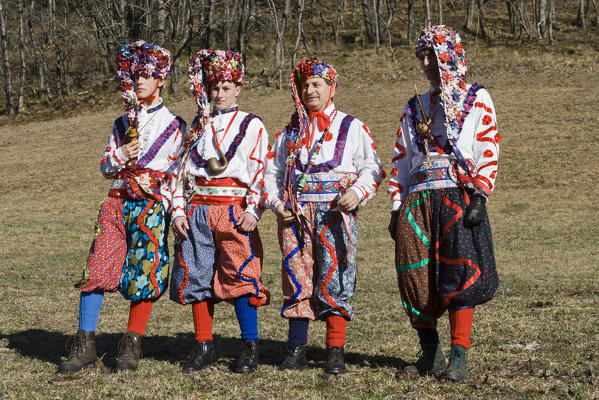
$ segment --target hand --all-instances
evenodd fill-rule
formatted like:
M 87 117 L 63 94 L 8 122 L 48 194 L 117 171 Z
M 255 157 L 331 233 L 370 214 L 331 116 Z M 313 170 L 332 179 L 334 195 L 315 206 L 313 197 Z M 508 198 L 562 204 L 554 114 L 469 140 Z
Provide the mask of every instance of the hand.
M 390 222 L 389 220 L 388 230 L 391 237 L 395 242 L 396 239 L 396 232 L 397 222 L 399 215 L 399 210 L 393 210 L 391 213 Z
M 172 224 L 173 231 L 175 235 L 179 238 L 183 238 L 188 239 L 187 231 L 191 228 L 190 227 L 186 217 L 182 216 L 177 216 L 174 220 Z
M 255 216 L 248 212 L 243 212 L 237 221 L 236 227 L 241 231 L 247 233 L 251 232 L 255 229 L 258 222 L 257 218 Z
M 294 217 L 291 211 L 285 209 L 285 207 L 284 203 L 280 203 L 276 208 L 274 212 L 276 216 L 279 223 L 287 224 L 291 223 L 294 219 Z
M 466 228 L 473 228 L 479 225 L 482 221 L 485 209 L 485 200 L 482 196 L 478 195 L 472 196 L 470 204 L 467 206 L 464 214 L 463 223 Z
M 354 210 L 358 206 L 360 202 L 356 193 L 352 190 L 348 190 L 338 199 L 337 204 L 344 212 L 348 213 Z
M 139 140 L 135 139 L 129 143 L 122 146 L 121 149 L 123 153 L 127 159 L 135 159 L 138 157 L 140 150 L 140 145 Z

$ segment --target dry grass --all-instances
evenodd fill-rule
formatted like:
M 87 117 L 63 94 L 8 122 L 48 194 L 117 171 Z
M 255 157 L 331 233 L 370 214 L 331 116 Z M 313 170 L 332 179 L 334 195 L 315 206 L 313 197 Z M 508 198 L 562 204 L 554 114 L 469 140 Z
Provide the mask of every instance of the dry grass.
M 273 295 L 273 304 L 259 311 L 263 363 L 257 372 L 244 377 L 230 373 L 227 365 L 237 353 L 238 326 L 231 306 L 223 304 L 216 307 L 215 333 L 221 359 L 218 366 L 190 376 L 180 374 L 180 365 L 193 343 L 191 311 L 164 298 L 154 307 L 144 343 L 144 358 L 138 371 L 131 373 L 113 373 L 116 342 L 126 325 L 128 305 L 119 295 L 107 295 L 99 326 L 99 353 L 104 357 L 97 367 L 71 376 L 56 375 L 56 367 L 65 353 L 63 344 L 77 326 L 78 292 L 72 288 L 85 261 L 98 204 L 104 199 L 108 185 L 96 167 L 113 120 L 120 112 L 120 106 L 77 117 L 0 128 L 1 167 L 0 172 L 0 277 L 0 398 L 53 398 L 101 399 L 106 398 L 374 398 L 438 399 L 445 398 L 599 398 L 599 288 L 599 254 L 594 150 L 599 143 L 594 131 L 599 124 L 596 52 L 591 46 L 576 45 L 573 53 L 502 47 L 487 48 L 470 42 L 471 80 L 487 85 L 493 97 L 503 138 L 497 189 L 489 205 L 501 285 L 495 300 L 477 309 L 470 360 L 470 377 L 464 385 L 453 385 L 426 378 L 410 381 L 394 378 L 397 366 L 416 357 L 417 341 L 402 310 L 395 281 L 392 244 L 386 232 L 389 204 L 384 183 L 378 196 L 361 211 L 358 288 L 354 301 L 358 313 L 348 329 L 348 374 L 333 378 L 322 375 L 324 332 L 323 323 L 311 324 L 309 357 L 314 360 L 306 372 L 279 372 L 276 367 L 283 357 L 287 325 L 277 314 L 281 305 L 280 262 L 272 215 L 267 213 L 260 226 L 266 253 L 264 280 Z M 401 107 L 412 94 L 414 79 L 423 91 L 426 86 L 408 49 L 398 49 L 399 61 L 393 64 L 385 54 L 371 60 L 366 53 L 334 53 L 331 61 L 338 67 L 343 81 L 336 100 L 339 108 L 362 119 L 371 128 L 387 171 Z M 262 116 L 271 135 L 284 126 L 292 110 L 288 92 L 256 87 L 242 93 L 242 108 Z M 170 107 L 190 122 L 195 108 L 187 99 Z M 448 341 L 447 319 L 441 319 L 440 330 L 446 348 Z M 366 56 L 364 64 L 356 61 L 357 56 Z

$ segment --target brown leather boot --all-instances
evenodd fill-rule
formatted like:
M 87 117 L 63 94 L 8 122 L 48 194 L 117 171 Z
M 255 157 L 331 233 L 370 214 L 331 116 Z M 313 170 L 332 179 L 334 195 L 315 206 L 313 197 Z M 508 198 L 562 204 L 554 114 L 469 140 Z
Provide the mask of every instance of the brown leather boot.
M 98 358 L 96 354 L 95 343 L 95 332 L 88 333 L 83 330 L 79 330 L 76 334 L 69 339 L 70 345 L 69 354 L 66 360 L 59 365 L 58 371 L 62 373 L 74 373 L 86 367 L 92 366 Z
M 137 370 L 139 361 L 142 355 L 141 352 L 141 335 L 133 331 L 129 331 L 124 334 L 118 345 L 118 356 L 116 362 L 116 366 L 117 370 Z

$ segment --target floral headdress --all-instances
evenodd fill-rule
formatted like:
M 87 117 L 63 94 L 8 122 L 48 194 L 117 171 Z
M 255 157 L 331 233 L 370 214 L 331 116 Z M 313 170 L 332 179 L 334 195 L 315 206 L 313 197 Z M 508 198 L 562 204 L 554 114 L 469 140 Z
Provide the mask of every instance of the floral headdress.
M 245 70 L 242 54 L 226 50 L 216 50 L 202 49 L 190 60 L 188 72 L 191 84 L 190 88 L 195 96 L 198 107 L 198 111 L 188 135 L 188 143 L 191 144 L 200 136 L 203 128 L 207 123 L 210 113 L 210 96 L 209 83 L 216 81 L 229 81 L 242 86 L 245 82 Z
M 440 101 L 444 111 L 448 139 L 454 142 L 458 139 L 459 131 L 459 122 L 462 116 L 464 101 L 467 95 L 466 76 L 467 68 L 465 54 L 459 34 L 450 27 L 443 25 L 433 25 L 423 29 L 417 42 L 416 51 L 428 48 L 432 48 L 436 56 L 441 80 L 441 86 Z
M 290 75 L 292 93 L 292 97 L 296 106 L 297 113 L 292 115 L 288 130 L 288 134 L 292 134 L 294 140 L 301 136 L 307 124 L 307 113 L 305 108 L 301 101 L 300 92 L 302 83 L 311 78 L 319 77 L 329 82 L 333 87 L 339 87 L 338 74 L 334 67 L 329 64 L 315 57 L 310 59 L 306 58 L 302 60 Z
M 121 83 L 122 97 L 125 102 L 125 108 L 127 112 L 130 126 L 134 126 L 134 122 L 138 105 L 138 99 L 135 90 L 135 75 L 150 76 L 159 79 L 166 80 L 170 74 L 170 55 L 169 51 L 159 46 L 140 40 L 133 42 L 129 43 L 122 46 L 118 55 L 119 69 L 118 73 Z

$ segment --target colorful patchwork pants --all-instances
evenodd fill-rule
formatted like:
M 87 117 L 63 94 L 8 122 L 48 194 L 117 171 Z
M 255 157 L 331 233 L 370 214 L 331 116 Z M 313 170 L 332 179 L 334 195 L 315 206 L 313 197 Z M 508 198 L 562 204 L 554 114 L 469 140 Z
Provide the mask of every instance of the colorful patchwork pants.
M 399 287 L 403 305 L 414 327 L 428 327 L 436 325 L 436 320 L 448 309 L 481 304 L 492 299 L 499 283 L 495 263 L 490 225 L 486 211 L 480 225 L 472 229 L 463 227 L 463 214 L 466 207 L 462 188 L 447 188 L 410 193 L 400 208 L 397 224 L 395 253 Z
M 269 304 L 269 293 L 260 280 L 263 258 L 263 249 L 258 230 L 248 233 L 241 232 L 234 226 L 244 209 L 239 205 L 223 205 L 189 204 L 187 208 L 187 217 L 190 228 L 187 239 L 182 240 L 176 247 L 176 258 L 174 264 L 170 297 L 175 303 L 186 304 L 202 301 L 208 298 L 215 298 L 233 303 L 236 298 L 246 295 L 251 295 L 250 303 L 256 306 Z
M 112 292 L 117 290 L 127 254 L 126 233 L 123 217 L 124 199 L 110 197 L 104 201 L 100 207 L 95 229 L 95 238 L 92 243 L 87 262 L 81 281 L 76 284 L 84 293 L 99 290 Z
M 167 233 L 168 225 L 162 203 L 151 200 L 136 201 L 110 197 L 101 206 L 96 227 L 96 236 L 91 247 L 83 278 L 77 285 L 84 293 L 98 290 L 107 291 L 115 291 L 118 287 L 125 298 L 135 301 L 145 299 L 158 298 L 164 291 L 168 283 L 168 252 Z
M 127 234 L 127 258 L 122 272 L 120 284 L 120 291 L 125 298 L 134 301 L 159 298 L 164 292 L 168 285 L 169 262 L 168 245 L 167 241 L 169 221 L 162 202 L 157 202 L 153 200 L 126 200 L 123 213 Z
M 302 236 L 296 224 L 285 225 L 279 224 L 278 234 L 282 257 L 283 306 L 281 316 L 288 318 L 307 318 L 312 319 L 321 318 L 330 313 L 342 316 L 350 321 L 353 315 L 353 309 L 349 302 L 354 293 L 356 280 L 357 268 L 355 260 L 355 253 L 358 237 L 358 221 L 356 212 L 350 213 L 346 226 L 341 211 L 333 211 L 329 203 L 309 202 L 302 206 L 307 227 Z

